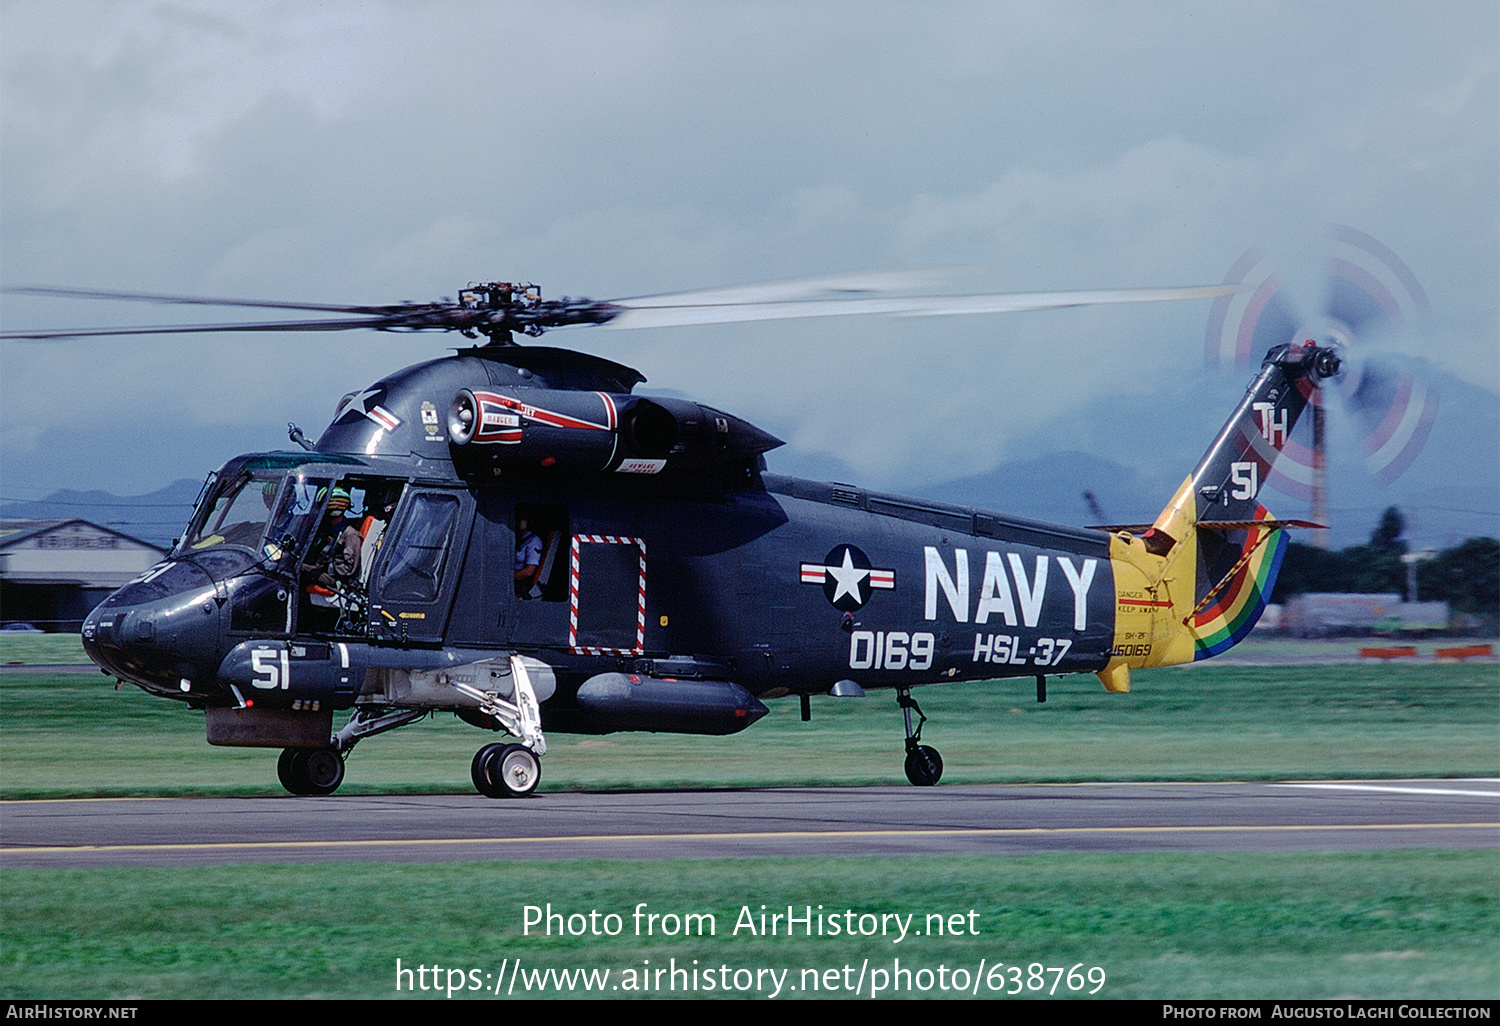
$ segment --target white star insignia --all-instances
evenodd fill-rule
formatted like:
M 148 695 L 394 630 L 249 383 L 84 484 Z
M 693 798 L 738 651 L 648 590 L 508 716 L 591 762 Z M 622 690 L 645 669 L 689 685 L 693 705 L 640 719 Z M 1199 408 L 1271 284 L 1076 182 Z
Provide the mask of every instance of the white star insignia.
M 371 399 L 384 393 L 385 389 L 372 386 L 360 392 L 352 394 L 340 406 L 335 415 L 337 417 L 347 410 L 356 409 L 362 413 L 368 412 L 367 403 Z
M 840 597 L 848 595 L 857 602 L 863 602 L 859 589 L 860 582 L 870 573 L 869 568 L 857 568 L 853 565 L 851 552 L 846 547 L 842 565 L 826 567 L 827 573 L 833 577 L 837 586 L 831 601 L 837 602 Z

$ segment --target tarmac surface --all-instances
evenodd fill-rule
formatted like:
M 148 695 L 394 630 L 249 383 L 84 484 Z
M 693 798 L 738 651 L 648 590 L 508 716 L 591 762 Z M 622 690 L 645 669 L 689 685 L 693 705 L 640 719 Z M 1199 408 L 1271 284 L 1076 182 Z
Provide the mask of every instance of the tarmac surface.
M 271 862 L 546 860 L 574 858 L 633 859 L 816 856 L 1020 855 L 1053 852 L 1260 852 L 1422 847 L 1500 850 L 1500 779 L 1453 780 L 973 785 L 608 793 L 544 792 L 522 800 L 492 800 L 474 795 L 39 800 L 0 802 L 0 867 L 80 867 Z

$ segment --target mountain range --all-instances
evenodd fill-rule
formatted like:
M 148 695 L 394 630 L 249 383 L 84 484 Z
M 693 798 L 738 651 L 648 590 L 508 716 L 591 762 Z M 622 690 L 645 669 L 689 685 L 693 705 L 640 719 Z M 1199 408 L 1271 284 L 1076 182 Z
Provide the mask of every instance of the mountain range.
M 1011 446 L 1012 456 L 985 472 L 909 488 L 879 488 L 1072 526 L 1150 522 L 1200 457 L 1238 396 L 1235 387 L 1168 375 L 1145 397 L 1096 404 L 1062 422 L 1043 424 Z M 1329 478 L 1330 545 L 1339 549 L 1366 541 L 1387 507 L 1398 506 L 1404 514 L 1408 547 L 1444 549 L 1471 537 L 1500 537 L 1500 393 L 1447 376 L 1441 380 L 1441 407 L 1422 455 L 1393 485 L 1383 486 L 1365 472 L 1356 441 L 1332 414 Z M 0 517 L 33 519 L 80 517 L 161 546 L 169 545 L 185 524 L 202 482 L 184 478 L 146 495 L 120 495 L 101 490 L 59 490 L 39 500 L 0 503 Z M 865 485 L 853 470 L 831 453 L 776 450 L 767 455 L 772 472 Z M 1306 502 L 1266 490 L 1261 501 L 1279 517 L 1308 517 Z M 1086 447 L 1055 450 L 1061 441 Z M 1085 493 L 1091 494 L 1098 511 L 1091 508 Z

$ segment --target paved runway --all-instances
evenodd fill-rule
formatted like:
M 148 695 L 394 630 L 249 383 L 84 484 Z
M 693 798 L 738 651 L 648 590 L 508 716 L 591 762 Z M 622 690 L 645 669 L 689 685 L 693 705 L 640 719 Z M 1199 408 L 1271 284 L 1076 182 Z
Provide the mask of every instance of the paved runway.
M 770 790 L 542 794 L 519 802 L 458 795 L 24 801 L 0 803 L 0 867 L 217 864 L 256 861 L 447 860 L 601 858 L 652 859 L 821 855 L 903 856 L 1098 851 L 1292 851 L 1416 847 L 1500 849 L 1500 781 L 1490 779 L 1283 783 L 1150 783 L 774 789 Z

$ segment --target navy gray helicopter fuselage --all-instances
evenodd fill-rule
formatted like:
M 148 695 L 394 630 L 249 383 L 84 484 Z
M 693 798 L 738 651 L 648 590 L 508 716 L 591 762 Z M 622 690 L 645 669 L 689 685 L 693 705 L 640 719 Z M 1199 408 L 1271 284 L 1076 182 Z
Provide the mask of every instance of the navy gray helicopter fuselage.
M 107 673 L 205 712 L 211 744 L 280 748 L 279 777 L 296 794 L 330 793 L 341 781 L 354 742 L 441 709 L 518 740 L 482 747 L 472 767 L 475 786 L 489 796 L 524 795 L 536 787 L 547 732 L 642 731 L 735 734 L 766 713 L 762 699 L 812 695 L 894 688 L 906 718 L 907 774 L 914 783 L 936 783 L 942 759 L 923 744 L 910 689 L 923 684 L 1034 676 L 1042 698 L 1047 676 L 1096 672 L 1108 690 L 1128 690 L 1130 669 L 1207 658 L 1243 637 L 1265 604 L 1285 542 L 1283 528 L 1257 501 L 1271 465 L 1318 381 L 1337 371 L 1337 357 L 1311 344 L 1275 349 L 1217 440 L 1153 525 L 1080 529 L 766 473 L 763 453 L 782 443 L 739 418 L 686 400 L 635 395 L 640 374 L 615 362 L 548 347 L 484 347 L 410 367 L 346 397 L 315 446 L 233 458 L 207 480 L 189 525 L 167 559 L 109 598 L 83 623 L 84 648 Z M 334 712 L 354 711 L 336 732 Z

